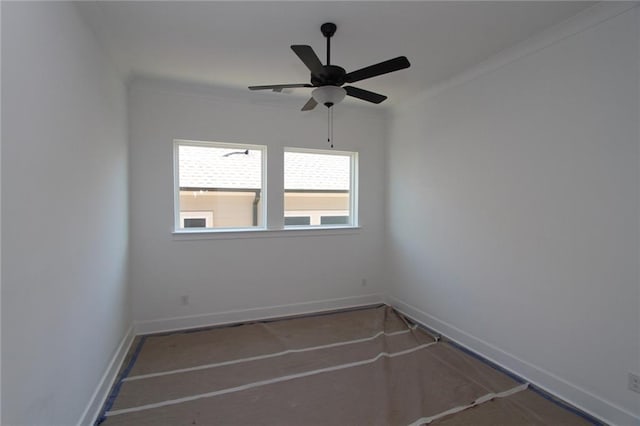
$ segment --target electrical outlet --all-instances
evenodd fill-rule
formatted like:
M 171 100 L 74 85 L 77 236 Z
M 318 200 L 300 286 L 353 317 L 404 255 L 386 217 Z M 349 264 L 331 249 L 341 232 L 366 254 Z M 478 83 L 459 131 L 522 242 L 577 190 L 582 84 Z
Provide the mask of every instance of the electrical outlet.
M 639 393 L 640 393 L 640 375 L 635 374 L 633 373 L 629 373 L 628 376 L 628 388 L 633 391 Z
M 364 277 L 361 281 L 361 286 L 366 287 L 367 285 L 367 279 L 365 278 Z
M 184 305 L 188 305 L 189 303 L 189 297 L 188 295 L 185 295 L 181 296 L 181 304 Z

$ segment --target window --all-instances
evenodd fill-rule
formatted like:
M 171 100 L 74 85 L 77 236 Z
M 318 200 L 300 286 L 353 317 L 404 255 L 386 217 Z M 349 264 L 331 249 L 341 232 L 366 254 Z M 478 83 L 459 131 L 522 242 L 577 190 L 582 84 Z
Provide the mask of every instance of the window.
M 175 230 L 193 230 L 231 228 L 264 228 L 264 168 L 265 150 L 264 146 L 188 141 L 179 140 L 174 142 L 175 180 Z
M 333 216 L 321 216 L 320 221 L 321 225 L 333 225 L 340 224 L 345 225 L 349 223 L 349 216 L 346 216 L 337 215 Z
M 187 228 L 205 228 L 206 226 L 206 219 L 204 218 L 188 218 L 184 219 L 184 227 Z
M 180 213 L 180 220 L 182 223 L 184 228 L 204 228 L 211 227 L 213 222 L 213 215 L 212 211 L 185 211 Z
M 309 216 L 286 216 L 284 222 L 285 226 L 298 225 L 310 225 L 311 221 L 311 217 Z
M 174 230 L 179 233 L 189 233 L 267 229 L 266 176 L 266 160 L 267 148 L 261 145 L 181 140 L 174 140 Z M 284 168 L 275 172 L 284 178 L 284 191 L 283 200 L 273 200 L 277 204 L 284 202 L 284 227 L 288 229 L 352 227 L 357 226 L 357 178 L 358 154 L 354 152 L 284 148 Z M 280 210 L 272 203 L 273 211 Z M 277 178 L 271 184 L 277 185 Z
M 285 226 L 357 226 L 356 204 L 357 152 L 347 152 L 285 148 L 284 157 L 284 204 Z M 310 221 L 302 223 L 301 217 L 307 217 Z

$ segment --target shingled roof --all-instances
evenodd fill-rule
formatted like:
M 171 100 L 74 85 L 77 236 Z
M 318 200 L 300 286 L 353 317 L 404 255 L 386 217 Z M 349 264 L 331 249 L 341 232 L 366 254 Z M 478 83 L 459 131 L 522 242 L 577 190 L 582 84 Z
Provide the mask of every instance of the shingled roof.
M 261 174 L 262 152 L 258 150 L 251 150 L 245 155 L 244 150 L 213 147 L 181 145 L 179 149 L 179 187 L 184 188 L 209 188 L 232 189 L 261 189 Z
M 250 150 L 245 155 L 243 149 L 236 149 L 202 146 L 179 145 L 179 187 L 184 188 L 250 189 L 261 189 L 261 176 L 262 152 L 258 150 Z M 285 152 L 285 189 L 290 190 L 296 189 L 313 190 L 350 190 L 350 157 L 336 155 L 295 152 Z

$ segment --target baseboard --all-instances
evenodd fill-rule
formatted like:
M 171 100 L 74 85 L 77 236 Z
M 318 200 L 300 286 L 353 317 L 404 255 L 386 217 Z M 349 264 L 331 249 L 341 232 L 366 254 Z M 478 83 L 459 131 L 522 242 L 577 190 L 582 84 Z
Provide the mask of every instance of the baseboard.
M 387 296 L 387 303 L 400 312 L 413 319 L 427 328 L 445 336 L 465 348 L 485 358 L 517 376 L 521 377 L 535 386 L 566 401 L 577 408 L 612 425 L 640 425 L 640 418 L 628 411 L 585 390 L 545 370 L 504 351 L 499 348 L 421 310 L 392 296 Z
M 265 320 L 274 318 L 350 308 L 354 307 L 378 304 L 386 302 L 382 294 L 370 294 L 368 295 L 356 296 L 341 298 L 265 307 L 240 310 L 228 311 L 197 315 L 135 322 L 135 333 L 139 335 L 188 329 L 221 325 L 258 320 Z
M 134 339 L 134 328 L 132 324 L 123 337 L 120 343 L 95 390 L 77 424 L 79 426 L 93 425 L 96 419 L 101 412 L 102 407 L 108 396 L 110 390 L 117 377 L 118 372 L 129 349 Z

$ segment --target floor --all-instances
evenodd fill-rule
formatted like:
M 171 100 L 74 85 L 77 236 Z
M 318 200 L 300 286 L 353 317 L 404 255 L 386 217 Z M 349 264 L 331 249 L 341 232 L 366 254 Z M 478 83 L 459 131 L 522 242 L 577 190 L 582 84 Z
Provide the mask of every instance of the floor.
M 450 343 L 436 338 L 415 325 L 388 306 L 273 321 L 138 337 L 132 347 L 125 365 L 105 407 L 105 415 L 98 421 L 103 425 L 382 425 L 580 425 L 595 424 L 589 419 L 532 389 L 529 385 L 494 368 Z

